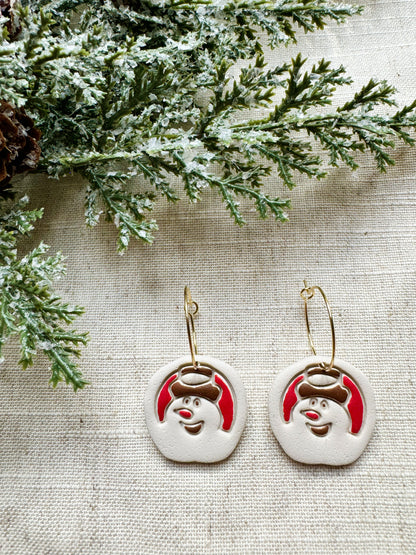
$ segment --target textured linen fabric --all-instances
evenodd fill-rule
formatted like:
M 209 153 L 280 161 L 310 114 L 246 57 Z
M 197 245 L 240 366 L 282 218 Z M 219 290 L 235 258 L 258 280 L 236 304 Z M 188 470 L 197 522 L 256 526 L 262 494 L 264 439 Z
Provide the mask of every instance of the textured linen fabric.
M 359 172 L 331 168 L 328 179 L 318 183 L 299 177 L 289 224 L 257 220 L 251 205 L 245 208 L 249 226 L 236 228 L 215 194 L 208 191 L 200 205 L 159 203 L 156 212 L 160 229 L 152 247 L 133 242 L 125 257 L 115 254 L 115 229 L 108 223 L 88 231 L 83 224 L 83 184 L 76 178 L 59 182 L 37 177 L 30 181 L 29 192 L 33 205 L 45 207 L 45 214 L 27 248 L 43 239 L 67 256 L 68 276 L 58 284 L 61 295 L 87 308 L 77 327 L 92 332 L 80 364 L 91 385 L 75 395 L 68 387 L 49 387 L 49 362 L 41 355 L 26 373 L 18 369 L 17 343 L 9 342 L 0 375 L 1 406 L 0 463 L 0 552 L 6 554 L 56 554 L 275 553 L 306 554 L 415 553 L 416 398 L 415 394 L 416 204 L 415 149 L 400 148 L 395 152 L 396 166 L 381 176 L 370 158 L 363 155 Z M 338 355 L 362 370 L 373 384 L 377 406 L 377 426 L 366 451 L 354 465 L 340 468 L 301 465 L 289 459 L 276 442 L 268 422 L 268 395 L 274 377 L 283 368 L 309 354 L 300 291 L 304 277 L 325 289 L 334 310 Z M 247 391 L 249 407 L 248 421 L 239 446 L 229 460 L 213 465 L 187 465 L 170 462 L 158 452 L 148 434 L 143 415 L 143 397 L 148 380 L 162 365 L 188 352 L 182 294 L 187 282 L 201 308 L 196 323 L 200 352 L 226 361 L 239 371 Z M 301 51 L 314 62 L 324 56 L 335 64 L 343 63 L 359 88 L 372 74 L 396 84 L 401 104 L 415 98 L 416 0 L 367 0 L 365 13 L 342 26 L 331 25 L 324 31 L 299 37 L 299 45 L 267 54 L 271 63 Z M 320 353 L 330 348 L 329 328 L 324 306 L 316 299 L 310 309 Z M 268 186 L 286 196 L 275 172 Z M 340 103 L 352 92 L 346 88 L 338 94 Z

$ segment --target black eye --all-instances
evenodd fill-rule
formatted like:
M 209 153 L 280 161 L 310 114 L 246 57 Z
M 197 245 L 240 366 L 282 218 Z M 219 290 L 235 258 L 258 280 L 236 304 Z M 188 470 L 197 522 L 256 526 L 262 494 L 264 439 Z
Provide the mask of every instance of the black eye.
M 194 405 L 194 406 L 198 407 L 200 404 L 200 399 L 196 398 L 198 399 L 195 399 L 193 403 Z
M 311 406 L 315 406 L 317 403 L 317 399 L 313 398 L 312 398 L 310 402 Z
M 185 400 L 183 401 L 185 405 L 188 405 L 190 403 L 190 399 L 191 398 L 187 397 L 183 399 Z
M 321 407 L 325 409 L 328 408 L 328 403 L 326 401 L 322 401 L 321 403 Z

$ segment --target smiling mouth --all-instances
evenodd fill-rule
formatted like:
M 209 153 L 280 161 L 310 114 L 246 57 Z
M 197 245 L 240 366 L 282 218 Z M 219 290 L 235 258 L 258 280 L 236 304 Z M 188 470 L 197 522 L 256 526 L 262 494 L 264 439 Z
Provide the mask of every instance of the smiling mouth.
M 319 437 L 322 437 L 326 435 L 329 431 L 331 427 L 331 424 L 328 424 L 320 426 L 313 426 L 308 423 L 307 424 L 307 425 L 313 434 Z
M 202 421 L 197 422 L 194 424 L 185 424 L 185 423 L 181 421 L 181 423 L 186 431 L 191 434 L 193 435 L 197 435 L 202 429 L 204 422 Z

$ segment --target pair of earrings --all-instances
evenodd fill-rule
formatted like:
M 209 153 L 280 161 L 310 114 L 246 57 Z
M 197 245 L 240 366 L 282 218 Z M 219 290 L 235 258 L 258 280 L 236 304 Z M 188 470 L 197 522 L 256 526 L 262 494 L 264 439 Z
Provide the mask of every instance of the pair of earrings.
M 303 300 L 309 344 L 314 355 L 298 362 L 279 373 L 275 380 L 270 393 L 269 412 L 271 427 L 280 445 L 291 458 L 302 463 L 338 466 L 352 463 L 361 455 L 371 436 L 375 422 L 375 402 L 371 385 L 362 372 L 346 362 L 335 358 L 335 334 L 332 313 L 325 292 L 318 286 L 308 287 L 306 283 L 300 294 Z M 182 357 L 166 365 L 151 378 L 145 397 L 145 413 L 147 425 L 153 441 L 166 458 L 180 462 L 214 463 L 225 459 L 233 452 L 239 441 L 246 421 L 247 405 L 245 389 L 238 373 L 226 363 L 211 357 L 198 355 L 194 323 L 194 316 L 198 311 L 198 305 L 192 299 L 189 288 L 185 286 L 185 299 L 184 308 L 191 356 Z M 309 324 L 308 301 L 314 297 L 318 291 L 324 300 L 330 321 L 332 340 L 332 354 L 330 358 L 317 356 Z

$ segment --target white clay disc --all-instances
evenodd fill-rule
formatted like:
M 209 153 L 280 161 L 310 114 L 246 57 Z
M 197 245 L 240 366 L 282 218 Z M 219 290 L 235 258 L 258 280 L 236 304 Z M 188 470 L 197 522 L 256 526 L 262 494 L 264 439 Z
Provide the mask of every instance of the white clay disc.
M 275 380 L 270 394 L 269 407 L 271 426 L 276 437 L 283 449 L 292 459 L 307 464 L 344 465 L 352 463 L 361 455 L 369 441 L 375 424 L 375 402 L 371 385 L 363 373 L 346 362 L 335 358 L 333 370 L 323 371 L 319 363 L 329 364 L 330 359 L 313 356 L 298 362 L 279 373 Z
M 237 372 L 226 363 L 207 356 L 197 356 L 198 370 L 195 370 L 189 357 L 183 357 L 168 364 L 152 376 L 145 395 L 145 414 L 147 426 L 154 442 L 165 457 L 178 462 L 190 462 L 213 463 L 227 458 L 237 446 L 245 424 L 247 409 L 245 389 Z

